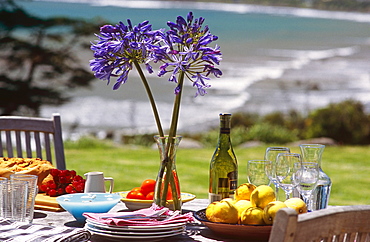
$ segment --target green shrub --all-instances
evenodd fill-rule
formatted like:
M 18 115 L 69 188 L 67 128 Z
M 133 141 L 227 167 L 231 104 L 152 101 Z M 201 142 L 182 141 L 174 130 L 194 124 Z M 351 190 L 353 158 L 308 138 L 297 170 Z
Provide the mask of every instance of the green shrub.
M 219 129 L 213 129 L 205 133 L 202 133 L 199 139 L 200 142 L 206 147 L 215 147 L 217 145 L 219 134 Z
M 256 140 L 267 143 L 283 144 L 294 141 L 298 140 L 296 132 L 292 131 L 289 130 L 281 126 L 276 125 L 272 125 L 268 123 L 259 123 L 254 125 L 249 129 L 249 130 L 246 137 L 246 140 Z
M 339 103 L 331 104 L 327 107 L 313 111 L 308 117 L 306 122 L 307 126 L 305 133 L 306 138 L 321 137 L 329 137 L 343 144 L 365 144 L 368 140 L 370 133 L 370 118 L 364 112 L 364 106 L 359 102 L 351 100 L 349 100 Z
M 249 127 L 258 122 L 260 118 L 258 114 L 243 113 L 239 112 L 238 113 L 234 113 L 232 116 L 231 125 L 232 128 L 241 126 L 244 127 Z
M 135 135 L 123 135 L 121 138 L 121 142 L 124 144 L 128 145 L 132 145 L 147 146 L 148 147 L 155 143 L 154 136 L 154 134 L 139 134 Z
M 67 149 L 92 149 L 101 148 L 110 149 L 114 147 L 112 142 L 107 140 L 101 140 L 91 136 L 84 136 L 75 141 L 69 140 L 68 140 L 64 142 L 64 147 Z

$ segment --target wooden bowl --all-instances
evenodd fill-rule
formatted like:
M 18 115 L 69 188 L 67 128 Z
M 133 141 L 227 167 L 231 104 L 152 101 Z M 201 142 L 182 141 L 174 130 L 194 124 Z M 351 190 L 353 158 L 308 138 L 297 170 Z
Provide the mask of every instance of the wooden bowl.
M 213 222 L 207 220 L 205 213 L 206 208 L 193 213 L 194 217 L 216 234 L 223 237 L 231 238 L 255 240 L 262 241 L 268 241 L 272 229 L 272 225 L 249 225 L 233 224 Z

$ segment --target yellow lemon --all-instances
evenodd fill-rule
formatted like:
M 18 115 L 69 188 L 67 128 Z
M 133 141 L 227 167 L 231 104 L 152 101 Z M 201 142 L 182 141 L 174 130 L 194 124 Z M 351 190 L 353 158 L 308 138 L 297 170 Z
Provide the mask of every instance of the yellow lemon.
M 297 214 L 307 213 L 307 206 L 305 202 L 301 199 L 296 197 L 288 199 L 283 203 L 285 203 L 287 207 L 292 208 L 296 210 Z
M 232 198 L 225 198 L 220 201 L 227 201 L 231 203 L 231 204 L 235 204 L 237 201 Z
M 250 200 L 250 196 L 252 192 L 256 187 L 255 185 L 248 183 L 243 183 L 245 184 L 242 184 L 236 189 L 235 194 L 235 200 L 239 201 L 240 200 Z
M 242 212 L 239 222 L 241 224 L 261 225 L 265 224 L 263 219 L 264 213 L 263 209 L 256 207 L 250 207 L 248 208 Z
M 237 223 L 238 221 L 238 211 L 231 202 L 226 200 L 227 201 L 222 201 L 214 202 L 208 205 L 206 209 L 206 216 L 208 220 L 213 222 L 230 223 Z
M 241 216 L 241 215 L 243 211 L 250 207 L 252 207 L 252 205 L 250 201 L 248 200 L 240 200 L 238 201 L 234 204 L 234 207 L 238 210 L 239 220 Z
M 265 223 L 268 224 L 273 224 L 273 222 L 275 219 L 276 214 L 279 209 L 287 207 L 285 203 L 280 201 L 272 201 L 274 202 L 270 202 L 264 209 L 264 216 L 263 218 Z
M 265 206 L 267 206 L 267 204 L 273 201 L 276 201 L 276 196 L 274 191 L 270 186 L 264 185 L 261 185 L 256 188 L 256 190 L 255 188 L 251 194 L 250 199 L 252 206 L 258 207 L 264 209 Z

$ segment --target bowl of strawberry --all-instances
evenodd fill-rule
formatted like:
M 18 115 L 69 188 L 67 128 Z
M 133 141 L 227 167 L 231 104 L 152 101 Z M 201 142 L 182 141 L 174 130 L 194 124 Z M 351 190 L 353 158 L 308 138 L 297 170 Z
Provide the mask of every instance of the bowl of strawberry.
M 130 210 L 136 210 L 144 208 L 148 208 L 153 204 L 154 193 L 156 181 L 152 179 L 145 179 L 139 187 L 135 187 L 128 191 L 119 192 L 120 196 L 122 197 L 121 200 L 126 206 Z M 192 194 L 188 193 L 181 193 L 181 199 L 183 203 L 193 200 L 196 196 Z M 168 191 L 167 198 L 168 203 L 168 207 L 171 207 L 172 202 L 173 204 L 171 191 Z
M 83 193 L 85 185 L 86 180 L 81 176 L 76 174 L 76 171 L 72 170 L 65 170 L 51 169 L 50 174 L 40 187 L 39 186 L 40 191 L 44 192 L 48 195 L 52 197 L 61 196 L 59 195 L 78 193 Z

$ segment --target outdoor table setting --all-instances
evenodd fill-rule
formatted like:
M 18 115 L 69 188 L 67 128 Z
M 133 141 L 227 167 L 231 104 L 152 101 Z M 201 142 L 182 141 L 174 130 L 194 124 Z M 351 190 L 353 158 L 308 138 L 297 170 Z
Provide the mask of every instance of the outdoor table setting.
M 27 174 L 13 174 L 8 178 L 2 177 L 0 181 L 1 191 L 4 198 L 1 204 L 1 223 L 6 226 L 0 227 L 0 238 L 18 241 L 118 241 L 123 240 L 160 241 L 268 241 L 277 211 L 283 207 L 292 208 L 299 214 L 327 208 L 329 193 L 323 188 L 327 181 L 320 173 L 319 165 L 325 146 L 318 144 L 300 144 L 302 154 L 292 153 L 285 147 L 267 147 L 264 160 L 249 160 L 247 168 L 248 183 L 241 184 L 229 193 L 219 193 L 219 197 L 215 200 L 216 193 L 208 199 L 199 199 L 192 193 L 179 192 L 180 209 L 176 209 L 173 194 L 167 193 L 165 206 L 158 205 L 155 195 L 158 191 L 157 181 L 149 179 L 145 180 L 140 187 L 133 188 L 131 191 L 113 192 L 114 178 L 104 176 L 104 172 L 86 172 L 83 177 L 70 170 L 49 169 L 52 178 L 38 186 L 38 176 Z M 129 198 L 129 194 L 134 191 L 145 192 L 145 194 L 153 193 L 152 199 L 143 199 Z M 279 187 L 286 194 L 279 202 Z M 105 187 L 109 181 L 109 188 Z

